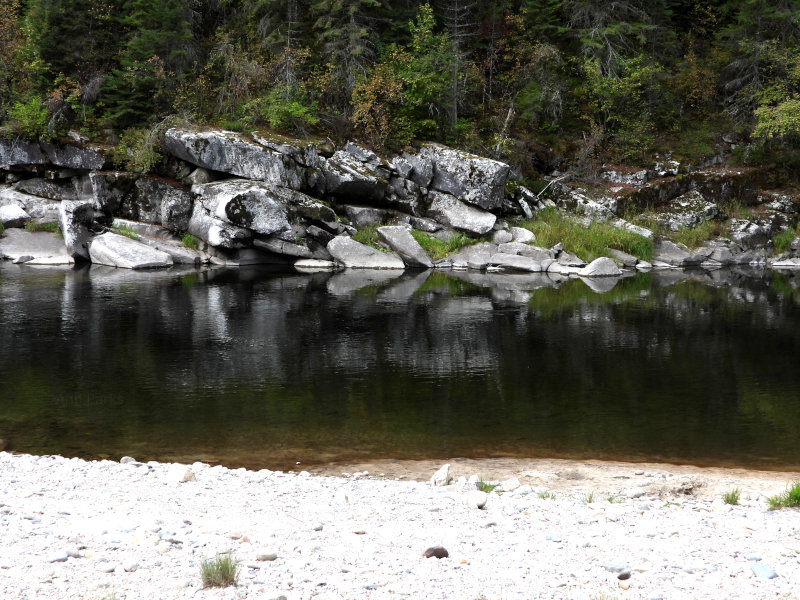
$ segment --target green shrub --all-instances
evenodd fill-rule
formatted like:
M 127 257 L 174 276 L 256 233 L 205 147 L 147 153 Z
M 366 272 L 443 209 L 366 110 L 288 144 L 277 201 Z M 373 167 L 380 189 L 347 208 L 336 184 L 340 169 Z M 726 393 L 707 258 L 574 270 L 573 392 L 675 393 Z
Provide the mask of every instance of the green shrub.
M 772 497 L 768 499 L 770 510 L 775 510 L 783 508 L 796 507 L 800 507 L 800 481 L 793 483 L 784 493 Z
M 48 122 L 48 114 L 46 104 L 39 98 L 32 98 L 25 102 L 16 102 L 8 111 L 9 120 L 14 131 L 23 136 L 32 139 L 40 138 L 44 139 L 48 138 L 47 128 Z
M 111 151 L 111 157 L 116 165 L 129 171 L 140 173 L 151 171 L 162 157 L 156 149 L 157 143 L 157 129 L 146 129 L 130 128 L 123 132 L 118 143 Z
M 733 488 L 733 489 L 723 494 L 723 499 L 724 503 L 731 505 L 738 505 L 740 497 L 740 492 L 739 488 Z
M 438 260 L 458 251 L 469 245 L 475 244 L 477 240 L 468 237 L 462 233 L 456 233 L 446 240 L 439 239 L 421 231 L 413 230 L 412 235 L 433 261 Z
M 225 587 L 235 585 L 238 577 L 239 561 L 233 558 L 230 552 L 217 554 L 213 559 L 204 559 L 200 565 L 203 587 Z
M 602 256 L 608 256 L 609 248 L 617 249 L 647 261 L 652 260 L 653 248 L 653 241 L 629 231 L 618 229 L 607 223 L 591 222 L 587 227 L 554 208 L 547 208 L 537 214 L 535 219 L 522 222 L 521 225 L 536 234 L 537 246 L 550 247 L 560 242 L 563 244 L 564 249 L 577 255 L 584 260 L 590 261 Z

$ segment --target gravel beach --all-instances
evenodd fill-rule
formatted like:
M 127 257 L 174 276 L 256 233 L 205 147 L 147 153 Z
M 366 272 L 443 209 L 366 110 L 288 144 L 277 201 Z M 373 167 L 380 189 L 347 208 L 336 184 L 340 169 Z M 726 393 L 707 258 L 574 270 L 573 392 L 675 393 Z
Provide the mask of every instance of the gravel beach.
M 0 452 L 0 596 L 4 599 L 170 599 L 195 598 L 322 599 L 447 598 L 467 600 L 550 598 L 579 599 L 800 598 L 800 513 L 796 508 L 768 512 L 767 497 L 781 492 L 800 474 L 637 464 L 546 460 L 486 461 L 451 461 L 452 484 L 438 486 L 410 477 L 430 477 L 441 464 L 417 464 L 376 463 L 374 472 L 340 470 L 336 475 L 229 469 L 219 466 L 81 460 Z M 237 587 L 203 589 L 199 561 L 228 550 L 241 563 Z M 475 479 L 489 480 L 498 475 L 505 477 L 494 491 L 486 495 L 475 488 Z M 739 506 L 723 504 L 721 494 L 736 487 L 742 491 Z M 447 558 L 424 558 L 423 553 L 432 546 L 444 546 Z

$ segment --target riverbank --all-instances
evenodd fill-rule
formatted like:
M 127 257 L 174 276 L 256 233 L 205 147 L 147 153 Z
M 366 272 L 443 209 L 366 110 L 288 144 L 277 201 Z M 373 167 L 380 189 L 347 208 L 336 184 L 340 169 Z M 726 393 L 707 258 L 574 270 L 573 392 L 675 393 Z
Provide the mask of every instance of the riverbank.
M 451 462 L 456 483 L 438 488 L 409 477 L 430 476 L 427 463 L 406 464 L 407 474 L 399 473 L 400 463 L 375 464 L 398 479 L 348 470 L 346 474 L 317 476 L 306 473 L 230 470 L 219 466 L 100 461 L 9 454 L 0 452 L 0 518 L 3 528 L 0 579 L 5 598 L 151 599 L 204 598 L 582 598 L 792 598 L 800 595 L 800 539 L 796 510 L 767 511 L 767 496 L 780 492 L 800 474 L 588 461 Z M 198 563 L 228 549 L 242 563 L 238 587 L 203 590 Z M 510 475 L 503 494 L 490 493 L 482 510 L 469 505 L 480 499 L 458 475 Z M 718 494 L 735 486 L 741 490 L 740 506 L 725 505 Z M 446 559 L 422 558 L 424 550 L 438 544 L 450 551 Z

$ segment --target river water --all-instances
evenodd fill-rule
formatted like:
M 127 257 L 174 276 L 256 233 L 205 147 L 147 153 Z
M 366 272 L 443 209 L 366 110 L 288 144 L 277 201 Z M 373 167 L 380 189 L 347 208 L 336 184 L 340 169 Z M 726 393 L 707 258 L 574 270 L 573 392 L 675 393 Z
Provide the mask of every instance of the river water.
M 310 275 L 254 269 L 142 273 L 96 266 L 64 271 L 3 264 L 0 268 L 0 435 L 14 451 L 75 456 L 218 462 L 234 466 L 279 468 L 336 461 L 388 458 L 517 457 L 601 458 L 798 469 L 800 460 L 800 275 L 765 272 L 658 272 L 618 280 L 554 282 L 545 276 L 426 272 L 346 272 Z

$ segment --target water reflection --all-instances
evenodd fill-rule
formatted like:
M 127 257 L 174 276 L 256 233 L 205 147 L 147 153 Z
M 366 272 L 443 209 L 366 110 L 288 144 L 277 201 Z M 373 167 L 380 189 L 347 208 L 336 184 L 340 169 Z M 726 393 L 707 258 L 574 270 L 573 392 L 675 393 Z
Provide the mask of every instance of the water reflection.
M 602 281 L 554 280 L 540 274 L 347 272 L 294 275 L 255 269 L 144 273 L 101 267 L 64 271 L 1 265 L 0 276 L 0 435 L 20 451 L 214 461 L 276 468 L 290 464 L 375 457 L 534 456 L 612 457 L 798 468 L 800 462 L 794 449 L 800 418 L 800 375 L 795 365 L 800 336 L 799 279 L 795 275 L 726 270 L 711 273 L 668 271 Z

